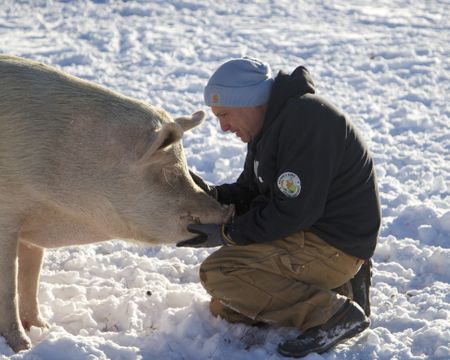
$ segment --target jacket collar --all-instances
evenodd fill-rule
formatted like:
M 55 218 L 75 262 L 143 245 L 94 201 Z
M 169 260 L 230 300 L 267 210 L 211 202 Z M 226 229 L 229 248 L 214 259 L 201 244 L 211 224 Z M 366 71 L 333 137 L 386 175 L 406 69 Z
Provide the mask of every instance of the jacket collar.
M 304 66 L 299 66 L 290 74 L 280 71 L 275 79 L 271 92 L 265 117 L 262 129 L 255 138 L 251 141 L 251 148 L 254 149 L 256 145 L 266 131 L 278 116 L 289 99 L 293 97 L 298 97 L 308 93 L 315 94 L 315 85 L 309 72 Z

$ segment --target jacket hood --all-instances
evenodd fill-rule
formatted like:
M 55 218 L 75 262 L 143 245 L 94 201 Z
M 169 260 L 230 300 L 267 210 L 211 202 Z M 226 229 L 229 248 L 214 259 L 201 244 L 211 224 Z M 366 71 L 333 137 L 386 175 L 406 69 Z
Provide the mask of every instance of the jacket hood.
M 298 97 L 308 93 L 315 94 L 315 85 L 309 72 L 304 66 L 299 66 L 290 74 L 280 71 L 275 79 L 272 89 L 268 104 L 264 127 L 273 121 L 284 107 L 287 101 L 294 96 Z

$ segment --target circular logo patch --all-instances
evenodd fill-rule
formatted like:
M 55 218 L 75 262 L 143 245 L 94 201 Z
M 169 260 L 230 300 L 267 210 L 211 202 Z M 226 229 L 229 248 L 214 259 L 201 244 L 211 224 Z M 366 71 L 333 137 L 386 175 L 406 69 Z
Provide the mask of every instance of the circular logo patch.
M 295 173 L 291 172 L 285 172 L 279 176 L 277 183 L 279 188 L 281 192 L 287 196 L 292 198 L 296 197 L 300 194 L 301 188 L 301 182 L 299 178 Z

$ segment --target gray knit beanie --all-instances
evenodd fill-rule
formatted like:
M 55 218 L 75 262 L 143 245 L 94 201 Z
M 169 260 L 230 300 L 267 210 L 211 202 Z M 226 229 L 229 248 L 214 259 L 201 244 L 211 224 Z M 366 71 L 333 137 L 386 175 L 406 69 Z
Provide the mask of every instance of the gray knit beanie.
M 245 58 L 233 59 L 228 61 L 221 65 L 213 74 L 209 80 L 204 90 L 204 101 L 207 106 L 244 107 L 252 107 L 262 105 L 268 101 L 274 80 L 271 76 L 271 71 L 270 66 L 254 58 L 244 57 Z

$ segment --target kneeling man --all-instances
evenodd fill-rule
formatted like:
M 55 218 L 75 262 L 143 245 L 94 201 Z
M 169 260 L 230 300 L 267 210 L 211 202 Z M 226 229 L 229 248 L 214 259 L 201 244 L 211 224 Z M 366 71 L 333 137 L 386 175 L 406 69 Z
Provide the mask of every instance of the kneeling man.
M 204 261 L 200 270 L 201 283 L 212 297 L 210 308 L 214 315 L 219 315 L 231 322 L 264 323 L 298 328 L 302 333 L 298 338 L 285 341 L 279 345 L 279 352 L 285 356 L 302 357 L 311 352 L 323 353 L 338 343 L 358 334 L 368 327 L 370 314 L 369 293 L 371 270 L 371 260 L 377 241 L 381 220 L 379 199 L 372 158 L 360 135 L 347 117 L 327 100 L 316 94 L 312 78 L 302 65 L 289 75 L 281 71 L 272 79 L 270 67 L 257 59 L 242 58 L 228 61 L 219 67 L 211 77 L 204 91 L 205 101 L 217 118 L 223 131 L 232 132 L 248 145 L 244 169 L 235 183 L 216 186 L 207 185 L 196 175 L 192 174 L 195 181 L 206 191 L 224 204 L 234 204 L 236 209 L 235 217 L 227 224 L 192 224 L 189 231 L 199 234 L 196 238 L 177 244 L 181 246 L 208 247 L 223 246 Z

